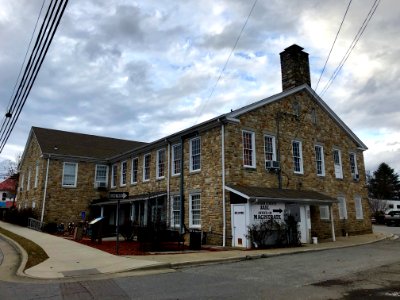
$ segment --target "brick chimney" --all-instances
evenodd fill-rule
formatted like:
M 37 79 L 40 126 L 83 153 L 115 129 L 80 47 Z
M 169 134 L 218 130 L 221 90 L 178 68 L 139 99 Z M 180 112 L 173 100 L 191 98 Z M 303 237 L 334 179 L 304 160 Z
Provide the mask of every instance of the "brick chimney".
M 308 53 L 304 52 L 302 47 L 294 44 L 287 48 L 282 52 L 280 54 L 281 65 L 282 81 L 282 85 L 283 91 L 299 86 L 306 83 L 311 87 L 310 73 L 309 64 Z

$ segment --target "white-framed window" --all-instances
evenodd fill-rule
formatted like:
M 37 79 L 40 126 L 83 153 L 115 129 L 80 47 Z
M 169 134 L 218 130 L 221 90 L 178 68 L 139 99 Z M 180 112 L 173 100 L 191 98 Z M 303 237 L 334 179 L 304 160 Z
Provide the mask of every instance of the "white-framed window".
M 138 164 L 139 160 L 138 157 L 132 159 L 132 163 L 131 178 L 131 184 L 133 184 L 137 183 L 138 179 Z
M 199 193 L 194 193 L 196 194 L 190 194 L 190 198 L 189 205 L 190 205 L 189 210 L 190 210 L 189 219 L 190 228 L 201 228 L 201 197 Z
M 329 220 L 330 218 L 330 210 L 328 205 L 320 205 L 319 207 L 320 215 L 320 219 L 323 220 Z
M 165 161 L 166 153 L 165 149 L 159 149 L 157 152 L 157 162 L 156 169 L 157 179 L 161 179 L 165 177 Z
M 316 167 L 317 175 L 320 176 L 325 176 L 325 169 L 324 154 L 323 147 L 319 145 L 315 145 L 315 155 Z
M 120 186 L 125 186 L 127 181 L 127 161 L 123 161 L 122 163 L 121 161 L 121 168 L 120 173 L 121 171 L 120 178 Z
M 303 174 L 303 166 L 302 147 L 302 142 L 300 141 L 295 140 L 293 141 L 292 142 L 293 162 L 293 167 L 294 173 L 301 174 Z
M 316 110 L 317 109 L 313 108 L 311 110 L 311 121 L 313 124 L 317 124 L 317 117 Z
M 35 170 L 34 188 L 37 188 L 38 186 L 39 169 L 39 161 L 36 161 Z
M 249 167 L 254 168 L 256 167 L 255 146 L 255 133 L 250 131 L 243 130 L 242 133 L 243 154 L 243 161 L 244 167 Z
M 175 195 L 171 197 L 172 204 L 171 202 L 171 227 L 174 228 L 180 227 L 180 210 L 181 208 L 180 195 Z
M 111 176 L 111 187 L 114 188 L 116 187 L 117 183 L 117 174 L 118 168 L 117 164 L 113 164 L 115 165 L 112 165 Z
M 31 190 L 30 189 L 31 175 L 31 170 L 29 167 L 28 171 L 27 186 L 27 191 Z
M 341 158 L 341 151 L 337 149 L 334 149 L 333 152 L 334 167 L 335 173 L 335 177 L 339 179 L 343 179 L 342 163 Z
M 172 171 L 172 175 L 180 175 L 181 171 L 181 144 L 176 144 L 172 146 Z
M 265 135 L 264 138 L 264 146 L 265 160 L 268 161 L 275 161 L 277 160 L 276 155 L 276 149 L 275 136 L 267 135 Z
M 190 172 L 199 171 L 201 170 L 201 141 L 200 137 L 197 137 L 190 140 Z
M 339 219 L 347 219 L 347 210 L 345 197 L 341 196 L 339 198 L 338 196 L 339 204 L 338 202 L 339 208 Z
M 76 187 L 77 185 L 77 177 L 78 167 L 78 163 L 66 162 L 64 162 L 63 165 L 63 169 L 62 186 L 65 187 Z
M 356 155 L 355 153 L 350 153 L 349 156 L 351 170 L 351 174 L 353 178 L 354 179 L 358 179 L 358 175 L 359 175 L 358 171 Z
M 146 154 L 145 156 L 144 154 L 143 167 L 143 181 L 149 181 L 150 179 L 150 168 L 151 154 Z
M 96 164 L 95 169 L 95 187 L 107 187 L 108 177 L 108 166 L 106 165 Z
M 355 201 L 355 205 L 356 219 L 363 219 L 363 213 L 362 202 L 362 198 L 359 196 L 355 196 L 354 201 Z
M 24 175 L 22 172 L 20 182 L 20 191 L 23 191 L 24 187 Z

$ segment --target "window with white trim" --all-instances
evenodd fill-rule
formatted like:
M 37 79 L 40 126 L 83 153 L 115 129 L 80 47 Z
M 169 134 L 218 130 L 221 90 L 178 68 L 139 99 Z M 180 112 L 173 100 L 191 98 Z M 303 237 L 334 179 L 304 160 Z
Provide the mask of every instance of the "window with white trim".
M 111 186 L 112 188 L 116 187 L 117 181 L 117 174 L 118 168 L 117 164 L 113 164 L 115 165 L 112 165 L 112 168 L 111 173 L 112 171 L 111 178 Z
M 362 202 L 362 198 L 359 196 L 355 196 L 354 201 L 355 201 L 355 205 L 356 219 L 360 219 L 359 220 L 363 219 L 363 213 Z
M 39 169 L 39 161 L 36 162 L 35 171 L 35 175 L 34 184 L 34 188 L 37 188 L 38 187 L 38 183 Z
M 177 144 L 172 146 L 172 167 L 172 175 L 179 175 L 181 172 L 181 144 Z
M 189 222 L 191 228 L 201 228 L 201 197 L 199 193 L 195 193 L 197 194 L 190 194 L 190 199 L 189 203 L 190 207 Z
M 315 155 L 316 167 L 317 175 L 320 176 L 325 176 L 325 169 L 324 156 L 323 147 L 319 145 L 315 145 Z
M 20 191 L 23 191 L 24 187 L 24 174 L 21 175 L 20 186 Z
M 330 218 L 330 210 L 328 205 L 320 205 L 319 207 L 320 215 L 320 219 L 323 220 L 329 220 Z
M 302 148 L 302 143 L 299 141 L 294 140 L 295 141 L 292 141 L 293 162 L 293 167 L 294 173 L 301 174 L 303 174 L 303 167 Z
M 351 170 L 351 174 L 353 178 L 354 179 L 358 179 L 358 175 L 359 175 L 358 171 L 357 164 L 356 154 L 354 153 L 350 153 L 349 156 Z
M 150 179 L 150 166 L 151 154 L 146 154 L 145 156 L 144 154 L 143 167 L 143 181 L 149 181 Z
M 123 161 L 122 163 L 121 161 L 121 168 L 120 173 L 121 171 L 120 178 L 120 186 L 124 186 L 126 185 L 127 173 L 127 161 Z
M 265 135 L 264 138 L 264 144 L 265 160 L 268 161 L 275 161 L 277 160 L 276 155 L 276 151 L 275 136 L 267 135 Z
M 105 165 L 96 164 L 95 171 L 95 187 L 99 188 L 100 187 L 107 187 L 108 177 L 108 167 L 109 166 Z
M 30 189 L 31 174 L 31 170 L 29 167 L 28 171 L 27 186 L 27 191 L 31 190 Z
M 62 186 L 65 187 L 76 187 L 77 185 L 77 179 L 78 163 L 64 162 L 63 165 L 63 169 Z
M 339 198 L 338 196 L 339 204 L 338 202 L 339 208 L 339 219 L 347 219 L 347 212 L 346 201 L 344 197 L 340 196 Z
M 243 161 L 244 167 L 250 167 L 255 168 L 256 166 L 255 151 L 255 133 L 250 131 L 247 131 L 243 130 L 242 133 L 243 154 Z
M 180 227 L 180 210 L 181 208 L 180 195 L 175 195 L 171 197 L 172 204 L 171 202 L 171 227 L 174 228 Z
M 165 177 L 165 159 L 166 153 L 165 149 L 159 149 L 157 152 L 157 162 L 156 169 L 157 179 L 161 179 Z
M 131 180 L 131 184 L 133 184 L 137 183 L 138 179 L 138 159 L 137 157 L 132 159 L 132 163 Z
M 334 167 L 335 173 L 335 177 L 339 179 L 342 179 L 343 177 L 342 165 L 341 156 L 341 151 L 337 149 L 334 149 L 333 152 Z
M 201 169 L 201 141 L 200 137 L 196 137 L 198 138 L 191 139 L 190 142 L 190 155 L 191 153 L 190 160 L 190 170 L 191 172 L 198 171 Z

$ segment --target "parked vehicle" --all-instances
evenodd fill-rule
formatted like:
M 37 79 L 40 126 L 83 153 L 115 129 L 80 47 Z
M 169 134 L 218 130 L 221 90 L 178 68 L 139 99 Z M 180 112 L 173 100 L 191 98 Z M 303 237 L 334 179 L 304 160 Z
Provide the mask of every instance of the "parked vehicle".
M 400 211 L 397 211 L 393 210 L 388 212 L 385 214 L 385 223 L 387 226 L 394 225 L 400 225 Z

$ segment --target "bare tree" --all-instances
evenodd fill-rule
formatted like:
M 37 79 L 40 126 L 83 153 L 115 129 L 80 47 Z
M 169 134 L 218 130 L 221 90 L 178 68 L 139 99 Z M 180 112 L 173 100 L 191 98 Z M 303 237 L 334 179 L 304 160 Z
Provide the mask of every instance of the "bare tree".
M 386 200 L 370 198 L 368 199 L 372 214 L 375 216 L 376 216 L 385 212 L 388 208 L 388 204 Z

